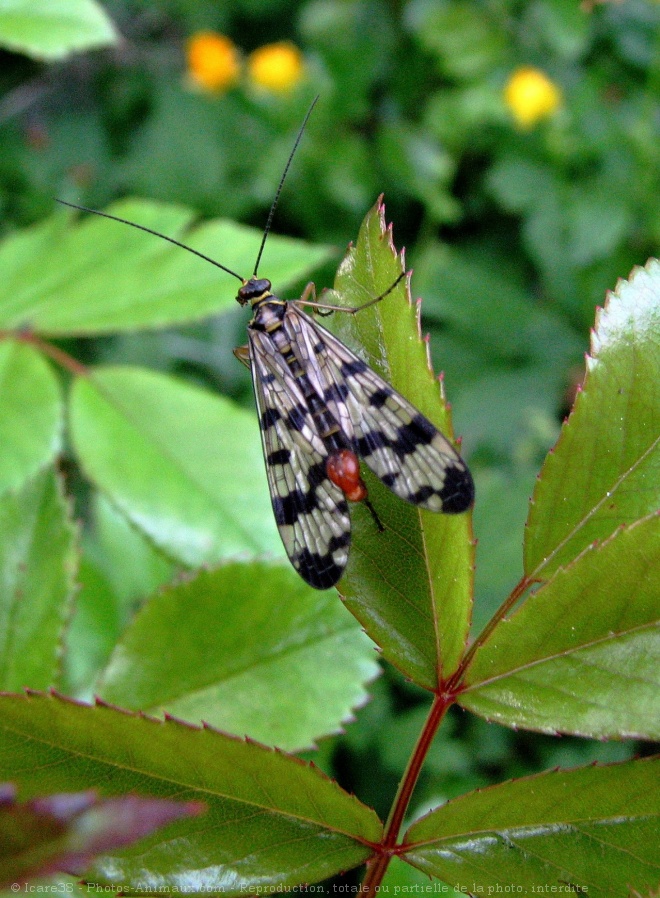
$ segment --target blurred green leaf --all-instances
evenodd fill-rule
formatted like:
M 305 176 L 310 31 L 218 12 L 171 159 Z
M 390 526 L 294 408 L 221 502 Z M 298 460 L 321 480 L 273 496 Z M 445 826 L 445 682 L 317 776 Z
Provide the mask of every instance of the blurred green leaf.
M 327 91 L 322 91 L 323 103 L 327 110 L 320 110 L 321 115 L 325 114 L 334 121 L 339 113 L 353 118 L 369 112 L 371 92 L 387 72 L 396 39 L 398 25 L 395 11 L 377 0 L 348 0 L 339 3 L 334 0 L 313 0 L 299 6 L 299 30 L 307 45 L 322 56 L 323 64 L 331 78 Z
M 131 193 L 170 203 L 182 204 L 208 216 L 221 214 L 223 218 L 244 218 L 255 209 L 260 158 L 271 153 L 278 157 L 277 132 L 258 116 L 246 114 L 245 106 L 230 95 L 223 97 L 222 110 L 210 95 L 184 88 L 180 71 L 166 71 L 157 81 L 150 92 L 150 113 L 129 138 L 126 155 L 121 159 L 121 180 Z M 222 262 L 223 245 L 217 243 L 210 255 Z M 290 145 L 276 162 L 280 175 Z M 253 271 L 255 249 L 246 270 Z M 270 188 L 268 200 L 272 199 L 274 188 Z
M 505 61 L 507 45 L 506 33 L 498 22 L 496 15 L 489 14 L 489 10 L 476 7 L 466 0 L 413 0 L 406 8 L 406 24 L 415 34 L 422 46 L 436 56 L 442 72 L 452 78 L 459 80 L 469 80 L 484 76 L 490 71 Z
M 534 208 L 546 191 L 552 189 L 553 181 L 552 172 L 537 160 L 529 157 L 518 151 L 512 151 L 500 154 L 487 174 L 486 186 L 506 211 L 517 213 L 522 213 Z
M 620 524 L 633 522 L 660 507 L 660 394 L 656 388 L 660 374 L 660 263 L 651 260 L 644 269 L 636 269 L 628 281 L 621 281 L 597 318 L 585 383 L 553 452 L 548 456 L 536 486 L 525 535 L 525 573 L 531 580 L 545 578 L 578 555 L 595 540 L 607 538 Z
M 556 414 L 560 403 L 560 388 L 555 379 L 558 373 L 530 366 L 515 370 L 504 370 L 498 367 L 484 373 L 483 379 L 459 387 L 454 407 L 457 419 L 461 421 L 468 451 L 478 450 L 493 453 L 498 461 L 519 456 L 531 444 L 537 444 L 537 454 L 542 458 L 557 434 Z M 535 454 L 529 461 L 538 462 Z
M 109 656 L 121 631 L 121 622 L 115 595 L 109 582 L 100 568 L 93 560 L 83 555 L 80 561 L 78 576 L 79 589 L 76 596 L 75 607 L 65 634 L 63 690 L 69 695 L 91 701 L 93 695 L 92 685 L 95 675 Z
M 283 551 L 273 521 L 256 418 L 225 399 L 170 378 L 138 368 L 109 368 L 93 369 L 88 377 L 76 380 L 71 397 L 71 436 L 85 473 L 141 532 L 147 535 L 163 552 L 189 566 L 218 562 L 239 553 L 260 554 L 269 551 L 281 557 Z
M 64 229 L 61 222 L 48 222 L 8 239 L 0 249 L 0 269 L 8 271 L 0 301 L 0 327 L 17 328 L 29 325 L 32 330 L 51 335 L 95 334 L 164 326 L 193 321 L 230 307 L 236 296 L 237 285 L 227 275 L 189 253 L 158 238 L 122 224 L 93 216 Z M 202 224 L 186 233 L 194 214 L 190 210 L 137 201 L 126 201 L 111 207 L 108 212 L 188 243 L 209 257 L 220 256 L 221 263 L 241 275 L 252 272 L 262 233 L 228 221 L 218 220 Z M 328 248 L 316 247 L 273 235 L 269 239 L 263 262 L 273 283 L 280 288 L 299 280 L 330 255 Z
M 23 343 L 7 340 L 0 343 L 0 444 L 2 448 L 0 455 L 0 495 L 9 490 L 20 490 L 30 478 L 52 461 L 60 447 L 62 423 L 62 403 L 59 385 L 50 366 L 34 348 Z
M 134 527 L 103 495 L 97 493 L 90 502 L 91 528 L 86 534 L 84 549 L 86 555 L 92 559 L 106 577 L 113 591 L 122 622 L 127 622 L 129 611 L 170 580 L 176 569 L 139 530 Z
M 70 108 L 61 108 L 58 115 L 49 116 L 47 123 L 35 125 L 35 140 L 24 142 L 17 154 L 17 161 L 23 178 L 32 183 L 36 183 L 44 194 L 38 213 L 33 213 L 29 218 L 44 224 L 46 218 L 53 212 L 53 199 L 63 191 L 63 185 L 75 186 L 73 201 L 83 202 L 81 191 L 90 185 L 97 185 L 104 202 L 112 188 L 115 164 L 110 137 L 105 126 L 104 116 L 97 106 L 82 104 L 73 117 Z M 34 264 L 30 274 L 36 274 Z M 12 240 L 19 235 L 14 232 Z
M 521 546 L 531 493 L 533 489 L 536 472 L 531 466 L 525 466 L 508 473 L 496 468 L 483 469 L 478 467 L 474 472 L 479 501 L 475 504 L 474 518 L 474 530 L 477 541 L 476 552 L 475 591 L 476 599 L 472 624 L 473 632 L 477 633 L 484 627 L 503 599 L 513 588 L 522 575 L 522 555 Z
M 658 25 L 660 21 L 660 14 L 655 4 L 641 3 L 632 3 L 629 9 L 620 10 L 615 7 L 608 11 L 607 21 L 612 34 L 612 42 L 617 54 L 636 69 L 645 69 L 657 65 L 658 33 Z
M 571 254 L 574 265 L 584 266 L 613 253 L 630 229 L 632 221 L 632 211 L 625 197 L 621 195 L 602 179 L 593 179 L 582 184 L 573 190 L 567 210 L 572 250 Z
M 657 572 L 660 568 L 660 517 L 656 515 L 618 532 L 605 543 L 588 548 L 574 563 L 557 571 L 549 582 L 530 597 L 511 618 L 500 622 L 487 641 L 479 648 L 468 671 L 460 703 L 476 713 L 509 726 L 601 738 L 634 737 L 660 739 L 660 615 Z
M 564 311 L 574 316 L 584 309 L 584 300 L 577 288 L 576 272 L 571 263 L 572 246 L 566 211 L 568 205 L 567 186 L 555 181 L 546 184 L 540 182 L 538 186 L 538 201 L 523 221 L 522 232 L 524 247 L 541 276 L 544 292 L 550 300 L 561 305 Z M 593 312 L 589 306 L 588 315 Z
M 374 750 L 374 742 L 379 738 L 380 734 L 393 714 L 391 705 L 390 686 L 386 678 L 382 677 L 370 684 L 370 701 L 357 711 L 355 722 L 347 728 L 342 742 L 360 755 L 371 757 Z M 386 666 L 385 673 L 393 673 Z
M 41 60 L 51 61 L 61 59 L 74 52 L 117 44 L 118 35 L 112 23 L 100 5 L 93 0 L 50 0 L 46 3 L 36 3 L 31 0 L 3 0 L 0 4 L 0 44 L 15 52 L 20 52 Z
M 589 47 L 591 28 L 590 18 L 586 9 L 568 0 L 535 0 L 528 4 L 522 15 L 521 29 L 528 40 L 533 39 L 562 61 L 572 61 L 581 57 Z
M 98 694 L 111 703 L 153 714 L 167 713 L 194 723 L 201 722 L 290 751 L 308 747 L 320 736 L 339 731 L 354 709 L 367 700 L 364 684 L 379 675 L 373 645 L 338 601 L 335 592 L 318 592 L 308 587 L 289 566 L 230 563 L 212 572 L 202 571 L 192 579 L 161 592 L 147 603 L 121 638 L 101 676 Z
M 326 192 L 340 208 L 347 210 L 362 219 L 364 208 L 372 201 L 380 186 L 379 182 L 374 178 L 373 161 L 368 149 L 360 139 L 350 133 L 334 132 L 328 139 L 330 153 L 325 161 L 319 176 Z
M 132 892 L 172 890 L 241 895 L 249 887 L 288 886 L 314 882 L 362 863 L 372 852 L 368 845 L 381 839 L 382 828 L 374 812 L 315 769 L 290 756 L 207 729 L 199 729 L 172 721 L 162 722 L 106 707 L 75 704 L 57 697 L 35 694 L 28 696 L 0 696 L 0 775 L 16 781 L 28 798 L 47 791 L 79 790 L 94 781 L 103 797 L 133 793 L 171 799 L 202 802 L 209 808 L 202 821 L 180 820 L 136 846 L 107 852 L 86 871 L 86 880 Z
M 425 707 L 416 707 L 391 718 L 378 734 L 381 745 L 383 763 L 396 773 L 400 773 L 405 767 L 429 713 L 429 709 Z M 471 759 L 464 743 L 457 738 L 449 718 L 434 739 L 425 758 L 424 769 L 425 774 L 431 773 L 440 778 L 445 778 L 450 774 L 464 775 L 469 771 Z
M 20 492 L 4 496 L 0 501 L 0 690 L 15 691 L 28 687 L 42 690 L 56 683 L 64 629 L 69 613 L 74 587 L 73 578 L 77 562 L 75 543 L 75 530 L 70 520 L 70 511 L 55 471 L 47 470 L 25 485 Z
M 26 889 L 36 887 L 23 885 L 24 881 L 58 870 L 75 868 L 82 869 L 99 853 L 132 843 L 157 829 L 185 816 L 194 816 L 203 810 L 203 805 L 130 796 L 100 801 L 93 792 L 46 795 L 25 803 L 16 803 L 8 786 L 2 786 L 0 795 L 0 888 L 12 887 L 14 892 L 18 883 Z
M 611 741 L 589 740 L 578 738 L 563 737 L 559 739 L 549 737 L 539 742 L 539 760 L 545 769 L 556 767 L 573 767 L 593 763 L 614 763 L 633 759 L 638 756 L 639 744 L 634 740 L 620 741 Z M 494 727 L 501 731 L 501 727 Z
M 447 676 L 458 662 L 464 647 L 469 621 L 472 551 L 469 516 L 432 514 L 404 503 L 373 478 L 368 476 L 371 499 L 386 529 L 379 533 L 365 508 L 354 509 L 354 542 L 347 574 L 339 586 L 349 609 L 360 620 L 369 635 L 383 648 L 384 656 L 420 686 L 435 688 L 439 676 Z M 363 346 L 363 357 L 445 433 L 451 435 L 450 419 L 437 382 L 433 377 L 408 290 L 402 282 L 384 301 L 354 316 L 335 314 L 332 327 L 348 344 Z M 359 306 L 389 289 L 403 270 L 384 220 L 384 208 L 379 203 L 370 211 L 363 224 L 355 248 L 350 250 L 340 267 L 335 284 L 342 303 L 350 307 Z
M 424 126 L 453 153 L 457 161 L 464 152 L 471 151 L 487 150 L 490 144 L 489 135 L 491 126 L 505 123 L 507 114 L 502 98 L 501 85 L 488 81 L 480 80 L 452 87 L 443 87 L 430 95 L 424 109 Z
M 423 130 L 401 125 L 396 126 L 386 123 L 379 133 L 379 151 L 382 156 L 388 187 L 388 196 L 397 188 L 411 194 L 424 204 L 432 220 L 439 222 L 454 221 L 460 217 L 460 209 L 450 190 L 450 182 L 455 174 L 455 163 L 447 151 Z
M 556 370 L 579 354 L 580 343 L 559 315 L 551 308 L 535 299 L 520 261 L 512 259 L 504 245 L 486 246 L 482 239 L 478 244 L 463 244 L 459 249 L 430 243 L 417 261 L 416 268 L 420 278 L 420 289 L 424 297 L 423 310 L 425 318 L 451 325 L 456 332 L 478 343 L 483 364 L 487 356 L 500 360 L 511 359 L 518 363 L 537 359 L 549 363 Z
M 93 687 L 97 673 L 106 663 L 122 631 L 139 605 L 160 587 L 171 580 L 176 569 L 102 494 L 95 493 L 90 502 L 90 526 L 83 532 L 78 591 L 73 614 L 66 632 L 64 656 L 65 685 L 62 691 L 89 701 L 94 695 Z
M 90 526 L 83 533 L 78 592 L 72 617 L 66 632 L 64 659 L 66 693 L 89 701 L 94 695 L 93 686 L 97 673 L 106 663 L 120 635 L 136 608 L 160 587 L 171 580 L 176 569 L 102 494 L 96 493 L 90 501 Z
M 546 302 L 560 303 L 562 308 L 572 314 L 581 309 L 583 300 L 576 288 L 572 238 L 576 233 L 570 229 L 568 214 L 572 195 L 569 185 L 552 166 L 538 164 L 537 160 L 523 157 L 517 152 L 505 155 L 492 168 L 487 181 L 489 188 L 507 210 L 522 213 L 522 238 L 525 250 L 542 277 Z M 580 239 L 585 243 L 585 235 L 580 235 Z
M 486 181 L 487 189 L 505 210 L 522 216 L 525 243 L 532 260 L 543 272 L 550 297 L 560 304 L 574 319 L 580 321 L 591 312 L 590 301 L 593 293 L 579 288 L 592 275 L 593 265 L 615 261 L 615 272 L 620 272 L 619 266 L 625 259 L 626 242 L 636 214 L 634 196 L 630 189 L 630 168 L 613 154 L 598 173 L 566 178 L 547 159 L 544 165 L 538 157 L 523 154 L 519 147 L 503 153 L 490 169 Z M 601 273 L 595 293 L 596 301 L 600 302 L 608 271 Z
M 495 894 L 513 885 L 527 894 L 564 886 L 567 892 L 583 891 L 606 898 L 619 898 L 633 887 L 641 891 L 656 888 L 660 857 L 656 835 L 660 810 L 657 787 L 658 760 L 651 759 L 616 765 L 546 773 L 473 792 L 447 803 L 412 825 L 404 838 L 409 848 L 401 857 L 426 873 L 465 890 Z

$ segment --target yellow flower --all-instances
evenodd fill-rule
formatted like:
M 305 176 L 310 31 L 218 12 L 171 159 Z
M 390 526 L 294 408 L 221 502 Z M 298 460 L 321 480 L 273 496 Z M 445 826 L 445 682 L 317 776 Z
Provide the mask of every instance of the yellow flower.
M 234 84 L 239 78 L 241 66 L 239 51 L 230 39 L 223 35 L 213 32 L 198 32 L 188 39 L 186 49 L 188 74 L 194 85 L 207 91 L 218 92 L 226 90 Z
M 504 89 L 504 96 L 505 102 L 520 127 L 524 129 L 530 129 L 538 122 L 553 115 L 561 105 L 562 97 L 561 92 L 557 85 L 546 76 L 544 72 L 532 67 L 526 66 L 518 68 L 511 76 Z
M 304 63 L 301 51 L 295 46 L 288 42 L 279 42 L 262 46 L 253 52 L 248 59 L 248 70 L 250 78 L 255 85 L 268 91 L 277 93 L 289 91 L 301 81 L 304 75 Z

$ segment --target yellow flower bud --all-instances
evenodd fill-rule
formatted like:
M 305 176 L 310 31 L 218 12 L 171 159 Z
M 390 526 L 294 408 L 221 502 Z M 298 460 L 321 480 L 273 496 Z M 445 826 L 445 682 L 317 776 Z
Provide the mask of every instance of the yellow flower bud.
M 186 49 L 188 74 L 193 84 L 201 89 L 213 92 L 225 91 L 235 83 L 239 78 L 241 66 L 239 51 L 230 39 L 223 35 L 213 32 L 199 32 L 188 39 Z
M 301 81 L 304 75 L 304 63 L 301 51 L 294 45 L 288 42 L 279 42 L 262 46 L 253 52 L 248 59 L 248 70 L 250 78 L 255 85 L 265 90 L 277 93 L 289 91 Z
M 505 102 L 519 126 L 524 129 L 530 129 L 538 122 L 553 115 L 561 105 L 562 97 L 561 92 L 557 85 L 546 76 L 544 72 L 532 67 L 526 66 L 518 68 L 511 76 L 504 89 L 504 96 Z

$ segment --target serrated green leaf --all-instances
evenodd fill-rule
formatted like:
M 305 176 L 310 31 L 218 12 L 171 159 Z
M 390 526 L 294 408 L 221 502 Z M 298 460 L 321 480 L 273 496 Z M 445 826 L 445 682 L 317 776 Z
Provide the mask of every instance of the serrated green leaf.
M 660 263 L 653 260 L 643 269 L 636 269 L 628 281 L 621 281 L 597 318 L 585 383 L 553 452 L 547 457 L 534 494 L 525 536 L 525 573 L 532 580 L 546 578 L 596 540 L 606 539 L 621 523 L 630 523 L 655 511 L 660 505 L 660 392 L 657 387 L 660 376 Z
M 158 714 L 164 711 L 197 724 L 202 720 L 221 729 L 294 751 L 309 746 L 320 736 L 338 731 L 353 709 L 367 700 L 364 684 L 379 674 L 373 646 L 331 591 L 319 592 L 308 587 L 289 566 L 231 563 L 211 572 L 203 571 L 190 580 L 161 592 L 149 601 L 119 641 L 96 690 L 102 699 L 128 708 Z
M 116 43 L 118 36 L 112 23 L 100 5 L 93 0 L 50 0 L 46 3 L 36 3 L 32 0 L 3 0 L 0 4 L 0 45 L 16 52 L 20 52 L 38 59 L 50 61 L 63 58 L 75 51 L 83 51 Z
M 63 869 L 85 868 L 96 854 L 134 842 L 156 829 L 182 817 L 199 814 L 203 809 L 203 805 L 128 796 L 106 800 L 99 800 L 93 792 L 69 793 L 41 796 L 30 802 L 17 803 L 7 786 L 2 786 L 0 795 L 0 888 L 14 887 L 29 879 Z
M 473 792 L 444 805 L 412 825 L 404 838 L 410 848 L 401 856 L 424 872 L 475 894 L 516 894 L 583 893 L 603 898 L 622 898 L 632 887 L 639 890 L 656 888 L 660 874 L 660 843 L 657 838 L 660 811 L 658 758 L 612 765 L 546 773 Z
M 30 482 L 16 495 L 7 495 L 0 500 L 0 690 L 19 690 L 25 687 L 44 688 L 55 684 L 63 634 L 74 586 L 73 577 L 77 560 L 74 543 L 75 531 L 70 521 L 67 503 L 63 497 L 61 485 L 53 470 L 47 470 Z
M 0 444 L 2 448 L 0 455 L 0 495 L 8 490 L 20 490 L 27 480 L 52 461 L 60 447 L 62 423 L 62 402 L 57 379 L 48 364 L 36 350 L 25 344 L 8 340 L 0 344 Z
M 9 272 L 0 295 L 0 327 L 17 328 L 29 324 L 31 330 L 48 335 L 88 335 L 167 326 L 196 320 L 234 306 L 238 282 L 203 259 L 152 235 L 94 215 L 65 227 L 60 212 L 53 221 L 8 239 L 0 248 L 0 270 Z M 252 271 L 262 232 L 221 219 L 190 227 L 194 213 L 184 208 L 142 201 L 123 201 L 112 206 L 108 212 L 183 241 L 241 275 Z M 280 289 L 301 279 L 333 253 L 330 249 L 272 235 L 268 242 L 270 280 Z
M 402 502 L 365 471 L 371 499 L 386 529 L 380 534 L 365 508 L 352 509 L 354 540 L 347 574 L 339 586 L 349 608 L 382 649 L 386 657 L 419 685 L 433 690 L 454 669 L 463 651 L 469 624 L 473 554 L 469 515 L 443 515 L 426 512 Z M 446 434 L 451 435 L 450 419 L 438 385 L 430 369 L 426 347 L 420 337 L 415 308 L 410 305 L 408 289 L 402 284 L 381 302 L 355 316 L 335 314 L 332 327 L 348 345 L 365 347 L 361 355 Z M 366 217 L 355 248 L 350 250 L 338 272 L 335 288 L 345 306 L 357 307 L 387 290 L 403 270 L 384 222 L 384 208 L 379 202 Z
M 225 399 L 163 375 L 136 368 L 97 368 L 75 383 L 71 398 L 71 430 L 73 442 L 86 474 L 103 490 L 128 519 L 166 553 L 190 566 L 216 562 L 242 552 L 283 554 L 271 511 L 256 417 Z
M 0 696 L 0 776 L 17 781 L 27 797 L 47 791 L 76 790 L 95 786 L 103 797 L 128 793 L 204 803 L 209 809 L 201 821 L 179 821 L 141 842 L 138 847 L 105 854 L 85 873 L 88 880 L 117 887 L 128 894 L 166 891 L 243 894 L 248 887 L 310 883 L 360 864 L 372 854 L 369 845 L 382 838 L 382 828 L 374 812 L 315 769 L 290 756 L 207 729 L 198 729 L 171 721 L 162 722 L 105 707 L 74 704 L 57 696 Z
M 618 532 L 605 543 L 586 550 L 572 565 L 560 570 L 508 620 L 501 621 L 488 640 L 478 650 L 466 678 L 467 691 L 461 695 L 460 704 L 488 718 L 513 727 L 525 727 L 550 732 L 558 731 L 596 738 L 620 738 L 627 735 L 660 740 L 660 604 L 658 600 L 658 571 L 660 567 L 660 517 L 656 515 Z

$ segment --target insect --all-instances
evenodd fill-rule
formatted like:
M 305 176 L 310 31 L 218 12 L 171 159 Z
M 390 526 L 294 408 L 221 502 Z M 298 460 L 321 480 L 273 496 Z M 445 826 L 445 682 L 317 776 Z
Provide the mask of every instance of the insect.
M 284 170 L 269 215 L 252 276 L 248 280 L 185 244 L 135 223 L 80 206 L 73 207 L 114 219 L 161 237 L 196 254 L 240 280 L 237 302 L 251 307 L 252 317 L 248 325 L 248 344 L 234 353 L 251 371 L 273 511 L 287 555 L 300 576 L 313 588 L 326 589 L 339 583 L 348 562 L 351 534 L 349 502 L 367 503 L 380 529 L 382 525 L 369 502 L 360 470 L 360 459 L 399 498 L 433 512 L 464 513 L 473 503 L 474 487 L 469 470 L 449 441 L 418 410 L 302 307 L 316 308 L 327 313 L 340 308 L 315 302 L 314 286 L 310 284 L 299 300 L 282 300 L 273 294 L 270 280 L 258 277 L 258 268 L 281 190 L 316 99 L 305 117 Z M 383 299 L 403 277 L 403 273 L 385 293 L 356 309 L 340 309 L 354 313 Z

